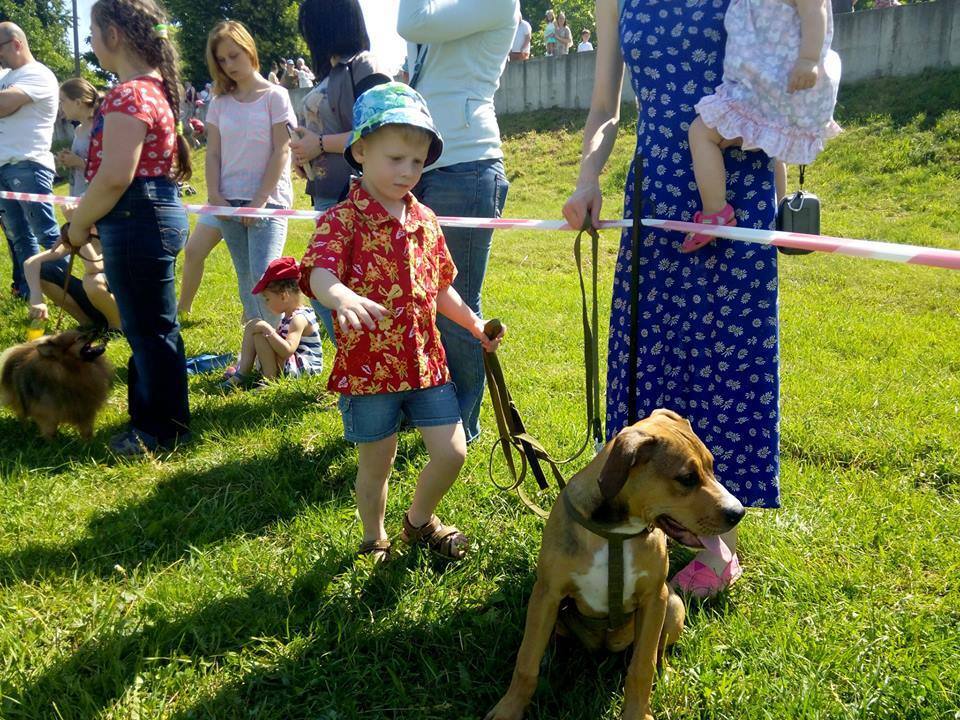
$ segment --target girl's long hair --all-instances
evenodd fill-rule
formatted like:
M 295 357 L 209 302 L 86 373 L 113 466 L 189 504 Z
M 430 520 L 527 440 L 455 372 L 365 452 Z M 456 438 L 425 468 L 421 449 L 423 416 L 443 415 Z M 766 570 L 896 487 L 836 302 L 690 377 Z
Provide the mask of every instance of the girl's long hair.
M 217 48 L 221 41 L 228 39 L 233 41 L 248 55 L 254 70 L 258 71 L 260 67 L 258 53 L 254 39 L 247 29 L 242 23 L 232 20 L 225 20 L 216 24 L 208 35 L 205 52 L 207 66 L 213 81 L 213 90 L 215 94 L 220 95 L 227 94 L 236 88 L 236 83 L 224 72 L 216 58 Z
M 337 56 L 346 60 L 351 58 L 362 52 L 370 50 L 370 42 L 361 8 L 358 0 L 304 0 L 299 9 L 299 30 L 310 51 L 312 68 L 318 83 L 328 76 L 332 68 L 330 61 L 332 57 Z
M 193 174 L 189 147 L 182 134 L 180 113 L 181 105 L 181 96 L 177 49 L 171 37 L 172 31 L 165 12 L 154 0 L 97 0 L 91 11 L 91 18 L 103 32 L 112 24 L 126 39 L 126 51 L 139 58 L 150 67 L 158 69 L 162 77 L 165 94 L 177 128 L 177 159 L 174 173 L 175 179 L 185 181 Z
M 96 113 L 104 97 L 94 85 L 84 78 L 77 77 L 68 79 L 61 84 L 59 89 L 61 93 L 71 100 L 80 101 L 91 109 L 91 112 Z

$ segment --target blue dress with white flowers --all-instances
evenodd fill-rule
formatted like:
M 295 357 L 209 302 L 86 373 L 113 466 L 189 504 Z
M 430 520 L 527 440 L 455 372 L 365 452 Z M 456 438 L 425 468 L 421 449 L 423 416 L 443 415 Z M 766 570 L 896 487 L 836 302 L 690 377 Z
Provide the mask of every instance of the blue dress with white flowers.
M 627 424 L 627 402 L 631 373 L 635 378 L 639 419 L 661 406 L 683 414 L 714 455 L 716 477 L 748 507 L 779 507 L 779 441 L 778 286 L 775 248 L 719 239 L 692 254 L 680 254 L 681 233 L 643 228 L 641 235 L 637 367 L 629 368 L 631 253 L 630 230 L 623 233 L 615 274 L 609 343 L 607 394 L 607 436 L 611 437 Z M 639 106 L 637 153 L 642 153 L 646 212 L 657 217 L 690 221 L 700 207 L 686 131 L 695 116 L 694 105 L 721 82 L 725 41 L 724 18 L 727 0 L 621 0 L 620 34 L 622 50 Z M 736 210 L 738 226 L 772 229 L 775 218 L 773 163 L 761 152 L 726 151 L 729 201 Z M 634 173 L 632 167 L 627 180 L 625 210 L 631 218 Z

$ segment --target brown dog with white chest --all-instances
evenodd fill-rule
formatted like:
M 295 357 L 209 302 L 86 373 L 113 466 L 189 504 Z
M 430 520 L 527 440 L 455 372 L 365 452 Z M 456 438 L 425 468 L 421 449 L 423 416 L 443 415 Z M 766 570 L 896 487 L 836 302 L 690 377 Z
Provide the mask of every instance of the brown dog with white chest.
M 555 626 L 559 634 L 574 634 L 590 649 L 624 650 L 633 645 L 626 681 L 622 717 L 628 720 L 651 720 L 650 697 L 655 673 L 664 649 L 678 640 L 684 621 L 684 604 L 666 582 L 668 567 L 666 535 L 691 547 L 703 547 L 697 536 L 716 536 L 731 530 L 745 515 L 744 507 L 713 476 L 713 457 L 685 419 L 670 410 L 659 409 L 643 420 L 621 431 L 586 467 L 573 477 L 556 501 L 546 524 L 537 567 L 537 577 L 528 606 L 524 635 L 509 690 L 487 715 L 486 720 L 519 720 L 536 689 L 540 662 Z M 622 605 L 615 610 L 625 618 L 621 625 L 612 629 L 606 621 L 617 593 L 609 587 L 611 542 L 595 532 L 628 537 L 622 544 L 622 576 Z
M 103 355 L 105 345 L 94 345 L 97 333 L 77 330 L 69 330 L 53 336 L 47 336 L 9 348 L 0 355 L 0 405 L 7 405 L 20 420 L 33 419 L 37 424 L 43 437 L 52 439 L 61 424 L 73 424 L 85 440 L 92 437 L 95 416 L 107 399 L 114 369 Z

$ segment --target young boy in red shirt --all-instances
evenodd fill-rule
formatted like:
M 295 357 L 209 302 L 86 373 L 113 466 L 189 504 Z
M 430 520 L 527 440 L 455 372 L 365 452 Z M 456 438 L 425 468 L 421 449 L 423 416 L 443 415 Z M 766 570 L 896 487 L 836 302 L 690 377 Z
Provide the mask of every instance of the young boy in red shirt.
M 435 215 L 411 194 L 424 168 L 439 159 L 443 144 L 421 95 L 405 84 L 388 82 L 365 92 L 354 105 L 354 130 L 344 151 L 346 160 L 363 175 L 351 187 L 347 199 L 319 217 L 315 235 L 301 263 L 301 289 L 335 312 L 337 351 L 328 387 L 341 395 L 339 404 L 347 440 L 358 444 L 357 502 L 364 533 L 359 552 L 379 562 L 389 558 L 390 546 L 384 524 L 388 479 L 396 455 L 397 433 L 403 414 L 419 429 L 430 458 L 420 474 L 412 502 L 404 517 L 402 539 L 409 544 L 423 543 L 448 559 L 460 560 L 466 552 L 469 539 L 455 527 L 442 524 L 433 512 L 456 478 L 465 460 L 466 443 L 455 390 L 450 378 L 436 323 L 437 311 L 469 330 L 488 352 L 496 349 L 503 335 L 491 340 L 483 333 L 483 321 L 465 304 L 452 285 L 456 271 Z

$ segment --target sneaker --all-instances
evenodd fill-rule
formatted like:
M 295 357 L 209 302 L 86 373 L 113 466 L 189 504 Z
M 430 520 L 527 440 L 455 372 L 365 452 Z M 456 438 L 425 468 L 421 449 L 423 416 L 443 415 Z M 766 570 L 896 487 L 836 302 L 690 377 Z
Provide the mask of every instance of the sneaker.
M 192 435 L 188 432 L 181 434 L 168 442 L 160 442 L 154 435 L 132 428 L 124 432 L 118 434 L 111 438 L 108 444 L 109 449 L 116 455 L 122 458 L 132 459 L 143 457 L 158 451 L 168 451 L 188 442 L 192 439 Z

